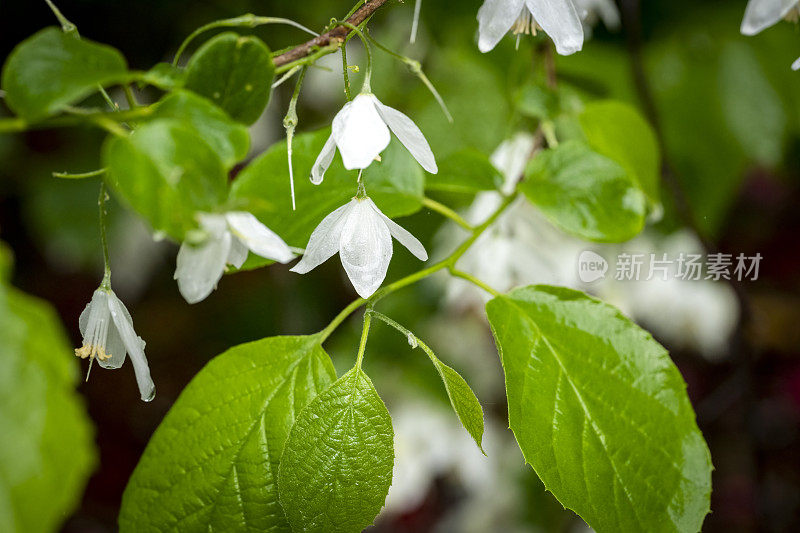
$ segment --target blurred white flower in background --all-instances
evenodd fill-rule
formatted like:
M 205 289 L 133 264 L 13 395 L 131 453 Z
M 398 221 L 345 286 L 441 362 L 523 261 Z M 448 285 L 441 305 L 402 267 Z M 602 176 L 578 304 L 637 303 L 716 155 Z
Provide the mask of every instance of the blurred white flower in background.
M 629 316 L 649 329 L 672 348 L 693 349 L 712 360 L 726 356 L 730 336 L 738 323 L 739 307 L 734 292 L 724 281 L 690 280 L 677 279 L 675 259 L 681 254 L 702 254 L 702 246 L 690 232 L 682 231 L 666 237 L 647 230 L 631 242 L 619 244 L 594 244 L 572 237 L 554 226 L 526 199 L 520 197 L 481 237 L 457 264 L 460 269 L 468 272 L 502 292 L 527 284 L 545 284 L 565 286 L 591 293 L 619 308 Z M 506 176 L 503 193 L 508 194 L 522 176 L 525 165 L 534 148 L 533 138 L 526 134 L 520 134 L 501 145 L 492 157 L 492 163 Z M 470 308 L 482 311 L 490 295 L 462 279 L 448 277 L 446 282 L 446 303 L 460 311 Z M 597 253 L 612 265 L 603 278 L 593 283 L 583 283 L 579 277 L 578 258 L 586 250 Z M 615 279 L 616 256 L 622 253 L 642 253 L 645 258 L 639 281 L 619 281 Z M 484 221 L 502 201 L 500 193 L 486 192 L 478 194 L 464 216 L 473 225 Z M 665 281 L 657 277 L 647 281 L 650 253 L 660 257 L 665 253 L 674 261 Z M 440 231 L 437 240 L 442 248 L 451 247 L 463 234 L 449 224 Z
M 589 35 L 592 27 L 596 25 L 598 20 L 602 20 L 607 29 L 613 31 L 617 31 L 621 26 L 620 16 L 618 8 L 613 0 L 574 0 L 575 4 L 584 23 L 584 31 Z
M 584 38 L 583 27 L 578 12 L 572 0 L 486 0 L 478 11 L 479 33 L 479 48 L 481 52 L 487 52 L 493 49 L 510 30 L 514 35 L 527 34 L 536 34 L 539 29 L 543 30 L 553 41 L 559 54 L 568 55 L 581 50 Z

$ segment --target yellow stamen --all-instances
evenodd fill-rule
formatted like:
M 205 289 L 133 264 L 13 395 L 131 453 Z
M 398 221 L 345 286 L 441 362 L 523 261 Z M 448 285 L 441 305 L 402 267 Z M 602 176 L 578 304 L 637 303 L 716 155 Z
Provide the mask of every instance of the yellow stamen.
M 96 357 L 101 361 L 109 360 L 112 356 L 112 354 L 107 354 L 105 351 L 105 347 L 101 346 L 93 345 L 83 345 L 81 348 L 75 349 L 75 355 L 83 359 L 89 358 L 93 359 Z
M 522 12 L 511 29 L 512 33 L 515 35 L 523 34 L 536 36 L 537 31 L 541 29 L 533 15 L 527 8 L 523 8 Z

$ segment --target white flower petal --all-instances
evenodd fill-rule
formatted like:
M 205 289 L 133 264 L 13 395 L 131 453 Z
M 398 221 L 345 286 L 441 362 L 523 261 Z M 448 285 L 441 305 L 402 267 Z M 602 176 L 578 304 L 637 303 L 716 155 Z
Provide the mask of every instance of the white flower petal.
M 276 234 L 259 221 L 255 216 L 248 212 L 228 212 L 226 216 L 229 226 L 235 237 L 240 240 L 254 253 L 262 257 L 283 263 L 287 263 L 294 259 L 295 257 L 288 245 Z
M 619 11 L 613 0 L 575 0 L 575 5 L 579 12 L 579 15 L 588 23 L 594 24 L 599 15 L 607 29 L 614 31 L 619 29 L 621 24 Z
M 341 233 L 348 214 L 355 204 L 355 199 L 327 215 L 315 229 L 311 235 L 302 259 L 290 271 L 300 274 L 304 274 L 320 265 L 338 252 Z
M 524 0 L 486 0 L 478 12 L 477 18 L 479 23 L 479 50 L 484 53 L 492 50 L 512 27 L 519 16 L 524 5 Z
M 98 358 L 98 363 L 105 368 L 119 368 L 124 362 L 126 355 L 126 350 L 113 323 L 108 304 L 109 294 L 105 290 L 97 289 L 94 293 L 91 301 L 79 317 L 79 326 L 83 339 L 83 346 L 92 346 L 103 347 L 105 355 L 111 355 L 110 359 L 103 361 Z
M 798 0 L 750 0 L 746 8 L 744 17 L 741 26 L 741 33 L 750 36 L 754 35 L 775 24 L 787 15 L 790 10 L 798 4 Z
M 346 169 L 366 169 L 373 161 L 388 145 L 390 141 L 389 129 L 380 116 L 373 102 L 373 96 L 366 94 L 359 94 L 353 101 L 346 105 L 335 117 L 333 123 L 333 135 L 343 160 Z
M 148 402 L 155 397 L 155 388 L 144 352 L 145 342 L 135 333 L 129 312 L 115 294 L 111 293 L 108 299 L 109 309 L 117 330 L 130 356 L 142 400 Z
M 792 70 L 796 71 L 800 70 L 800 58 L 798 58 L 793 64 L 792 66 Z
M 394 134 L 428 173 L 436 174 L 438 170 L 434 155 L 427 141 L 421 131 L 409 117 L 397 110 L 381 103 L 374 95 L 370 95 L 379 114 Z
M 327 140 L 313 166 L 310 177 L 311 182 L 316 185 L 322 183 L 325 173 L 334 159 L 336 147 L 336 142 L 332 133 Z
M 242 266 L 247 259 L 249 251 L 247 245 L 238 238 L 232 238 L 229 252 L 226 261 L 226 263 L 238 269 Z
M 427 261 L 428 255 L 424 247 L 419 240 L 415 238 L 412 234 L 385 215 L 380 210 L 371 199 L 366 199 L 368 203 L 386 224 L 389 231 L 392 236 L 412 253 L 414 256 L 423 261 Z
M 174 277 L 178 282 L 179 290 L 188 303 L 192 304 L 202 301 L 213 291 L 223 274 L 230 250 L 232 235 L 226 231 L 218 238 L 209 238 L 203 245 L 195 247 L 186 243 L 182 244 L 177 257 L 177 266 Z
M 339 249 L 341 261 L 350 280 L 359 295 L 363 298 L 368 298 L 379 288 L 385 278 L 392 255 L 391 235 L 387 226 L 368 200 L 356 200 L 346 219 L 342 230 Z
M 503 173 L 505 179 L 501 190 L 504 194 L 509 195 L 513 192 L 516 187 L 518 182 L 522 179 L 524 172 L 534 150 L 536 141 L 534 137 L 528 133 L 520 132 L 509 140 L 503 141 L 491 156 L 491 161 L 494 166 Z
M 579 15 L 571 0 L 524 0 L 539 25 L 554 42 L 558 53 L 562 55 L 569 55 L 582 49 L 584 37 L 583 26 Z

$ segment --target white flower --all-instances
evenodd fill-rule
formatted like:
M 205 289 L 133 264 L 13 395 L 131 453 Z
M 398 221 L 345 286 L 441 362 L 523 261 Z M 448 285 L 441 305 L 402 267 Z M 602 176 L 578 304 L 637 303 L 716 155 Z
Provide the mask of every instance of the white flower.
M 80 316 L 79 321 L 79 328 L 83 338 L 82 347 L 75 350 L 76 357 L 96 359 L 102 368 L 112 369 L 120 368 L 129 353 L 133 364 L 136 378 L 142 400 L 148 402 L 154 398 L 155 390 L 144 351 L 145 343 L 134 331 L 131 315 L 111 289 L 98 288 L 94 293 L 92 299 Z
M 507 32 L 511 31 L 515 34 L 536 34 L 537 29 L 541 29 L 554 41 L 558 54 L 568 55 L 581 50 L 584 38 L 583 28 L 579 14 L 572 0 L 486 0 L 478 12 L 479 32 L 479 48 L 483 53 L 493 49 Z
M 603 21 L 604 25 L 610 30 L 614 31 L 619 29 L 621 24 L 619 11 L 613 0 L 574 0 L 576 8 L 578 9 L 579 13 L 585 24 L 589 27 L 594 26 L 599 18 Z
M 796 71 L 800 70 L 800 58 L 798 58 L 793 64 L 792 66 L 792 70 Z
M 433 153 L 423 134 L 410 118 L 398 111 L 383 104 L 372 93 L 361 93 L 339 111 L 333 121 L 332 132 L 312 168 L 311 181 L 315 184 L 321 183 L 325 173 L 333 160 L 337 146 L 342 157 L 345 168 L 349 170 L 367 168 L 390 143 L 390 129 L 426 171 L 435 174 L 438 170 Z
M 420 260 L 426 261 L 428 257 L 423 245 L 406 230 L 384 215 L 369 197 L 365 198 L 353 198 L 350 202 L 334 211 L 323 220 L 312 233 L 303 258 L 291 271 L 304 274 L 326 261 L 338 252 L 342 263 L 349 278 L 357 292 L 363 298 L 368 298 L 379 288 L 385 278 L 393 251 L 391 237 L 396 239 Z
M 741 26 L 741 33 L 750 36 L 754 35 L 775 24 L 784 18 L 796 21 L 800 13 L 800 9 L 798 9 L 798 0 L 750 0 L 746 8 L 745 14 Z
M 286 264 L 295 257 L 288 245 L 276 234 L 259 222 L 257 218 L 248 212 L 229 212 L 225 214 L 199 214 L 200 227 L 208 233 L 207 239 L 197 247 L 186 242 L 182 244 L 177 257 L 177 266 L 174 277 L 178 282 L 179 290 L 187 302 L 191 304 L 202 301 L 214 290 L 224 271 L 227 263 L 237 268 L 241 267 L 248 255 L 248 250 L 262 257 Z

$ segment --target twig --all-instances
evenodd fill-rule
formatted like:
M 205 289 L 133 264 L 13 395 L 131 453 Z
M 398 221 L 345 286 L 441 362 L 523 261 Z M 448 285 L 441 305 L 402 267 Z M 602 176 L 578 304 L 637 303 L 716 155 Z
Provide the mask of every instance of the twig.
M 277 68 L 309 56 L 319 49 L 328 47 L 331 45 L 337 45 L 335 49 L 342 43 L 353 30 L 349 27 L 342 25 L 338 25 L 331 30 L 300 45 L 274 58 L 274 63 Z M 385 4 L 389 0 L 372 0 L 363 5 L 351 16 L 346 21 L 351 27 L 357 27 Z

